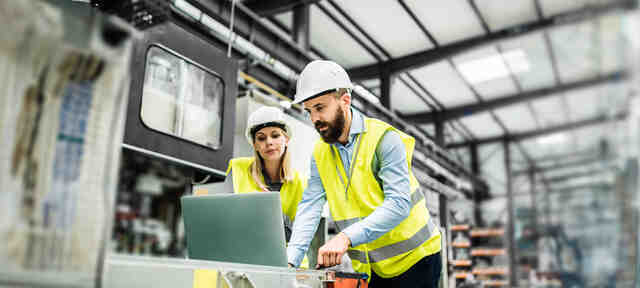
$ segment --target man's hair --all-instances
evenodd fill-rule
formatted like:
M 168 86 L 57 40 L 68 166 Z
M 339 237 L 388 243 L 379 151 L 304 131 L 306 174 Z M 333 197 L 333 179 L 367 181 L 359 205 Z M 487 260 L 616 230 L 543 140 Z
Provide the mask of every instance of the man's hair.
M 350 89 L 344 88 L 338 88 L 336 92 L 335 97 L 338 99 L 339 98 L 346 93 L 349 93 L 350 95 Z

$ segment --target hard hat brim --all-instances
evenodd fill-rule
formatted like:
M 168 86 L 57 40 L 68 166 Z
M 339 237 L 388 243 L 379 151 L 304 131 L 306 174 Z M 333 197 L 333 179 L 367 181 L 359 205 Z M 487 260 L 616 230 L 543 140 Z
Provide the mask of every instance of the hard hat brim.
M 336 91 L 341 88 L 334 88 L 326 90 L 325 90 L 316 94 L 312 95 L 302 99 L 296 100 L 295 100 L 291 103 L 295 104 L 299 104 L 306 101 L 319 97 L 332 92 L 336 92 Z M 348 89 L 350 88 L 346 88 L 344 89 Z

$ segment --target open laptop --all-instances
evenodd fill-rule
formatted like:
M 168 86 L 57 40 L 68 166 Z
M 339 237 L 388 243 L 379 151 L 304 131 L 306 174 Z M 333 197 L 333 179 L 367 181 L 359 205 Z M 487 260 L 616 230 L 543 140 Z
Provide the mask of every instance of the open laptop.
M 287 267 L 285 243 L 284 226 L 279 193 L 271 192 L 257 192 L 255 193 L 203 195 L 204 196 L 185 196 L 181 198 L 183 217 L 187 240 L 188 258 L 193 259 Z

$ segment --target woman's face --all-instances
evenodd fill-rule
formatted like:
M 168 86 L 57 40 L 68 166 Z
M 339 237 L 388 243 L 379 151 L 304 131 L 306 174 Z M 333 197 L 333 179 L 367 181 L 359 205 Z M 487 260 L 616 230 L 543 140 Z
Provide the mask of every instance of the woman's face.
M 254 148 L 265 161 L 280 160 L 284 153 L 289 140 L 285 134 L 283 129 L 276 127 L 266 127 L 261 129 L 255 134 L 254 141 Z

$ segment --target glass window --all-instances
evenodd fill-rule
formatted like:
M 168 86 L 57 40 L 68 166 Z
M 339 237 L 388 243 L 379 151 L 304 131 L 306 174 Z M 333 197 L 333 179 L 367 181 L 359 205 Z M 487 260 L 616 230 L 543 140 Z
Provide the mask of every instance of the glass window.
M 217 75 L 200 67 L 185 59 L 157 46 L 151 46 L 147 53 L 141 112 L 141 119 L 149 128 L 216 149 L 220 147 L 222 122 L 222 100 L 224 93 L 224 84 L 222 79 Z

